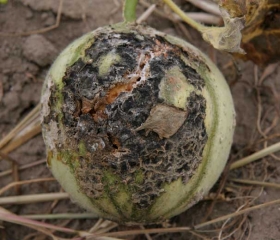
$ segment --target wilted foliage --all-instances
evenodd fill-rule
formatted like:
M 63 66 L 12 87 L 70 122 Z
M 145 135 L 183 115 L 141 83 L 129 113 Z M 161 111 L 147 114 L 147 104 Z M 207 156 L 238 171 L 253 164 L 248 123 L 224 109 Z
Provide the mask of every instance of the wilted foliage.
M 280 57 L 280 50 L 279 46 L 280 42 L 280 0 L 220 0 L 220 4 L 223 8 L 227 10 L 231 17 L 239 17 L 245 14 L 245 27 L 242 31 L 242 42 L 241 47 L 246 51 L 247 55 L 240 55 L 243 59 L 251 60 L 257 64 L 262 65 L 274 62 L 279 61 Z

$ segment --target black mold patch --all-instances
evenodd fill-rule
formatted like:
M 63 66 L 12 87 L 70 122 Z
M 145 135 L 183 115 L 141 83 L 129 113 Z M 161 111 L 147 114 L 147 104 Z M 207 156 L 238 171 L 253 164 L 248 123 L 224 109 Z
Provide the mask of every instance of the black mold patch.
M 103 177 L 105 171 L 116 174 L 123 183 L 130 185 L 132 200 L 139 208 L 147 208 L 153 203 L 154 199 L 162 193 L 164 184 L 181 178 L 184 183 L 188 182 L 202 160 L 202 153 L 207 140 L 207 136 L 204 124 L 206 104 L 205 99 L 200 95 L 193 93 L 187 98 L 187 117 L 184 123 L 174 135 L 168 138 L 160 139 L 156 132 L 151 132 L 147 135 L 144 130 L 139 131 L 135 130 L 145 122 L 154 106 L 163 102 L 158 98 L 159 90 L 159 85 L 167 70 L 175 66 L 179 66 L 182 72 L 196 89 L 204 88 L 204 82 L 195 70 L 188 66 L 181 60 L 181 56 L 189 57 L 179 47 L 173 46 L 161 37 L 152 38 L 147 36 L 138 37 L 134 34 L 115 33 L 107 34 L 103 33 L 96 37 L 93 45 L 86 50 L 86 58 L 93 61 L 88 61 L 80 59 L 68 69 L 63 80 L 64 86 L 62 91 L 63 101 L 63 123 L 65 127 L 68 143 L 57 143 L 57 149 L 63 148 L 79 152 L 79 144 L 83 143 L 86 149 L 86 155 L 79 158 L 80 167 L 74 170 L 81 189 L 90 197 L 99 198 L 108 186 Z M 111 66 L 108 73 L 104 76 L 99 76 L 98 71 L 99 60 L 109 52 L 113 52 L 119 55 L 121 60 Z M 110 103 L 108 97 L 116 86 L 120 86 L 120 93 Z M 58 89 L 52 89 L 50 104 L 54 106 Z M 47 124 L 51 119 L 58 121 L 55 115 L 51 114 L 44 119 Z M 142 182 L 136 181 L 136 175 L 140 172 L 142 176 Z M 144 71 L 144 67 L 146 72 L 144 80 L 140 73 Z M 137 75 L 135 81 L 131 74 Z M 113 191 L 118 192 L 117 185 Z M 133 85 L 128 83 L 133 80 Z

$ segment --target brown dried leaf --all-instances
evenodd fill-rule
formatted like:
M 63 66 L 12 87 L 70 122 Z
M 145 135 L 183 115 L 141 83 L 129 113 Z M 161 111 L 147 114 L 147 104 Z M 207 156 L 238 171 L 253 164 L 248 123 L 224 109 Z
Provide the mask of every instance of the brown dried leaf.
M 243 32 L 242 46 L 248 53 L 245 58 L 251 60 L 257 64 L 261 65 L 265 65 L 269 63 L 275 62 L 280 60 L 280 1 L 278 0 L 260 0 L 257 6 L 253 4 L 253 8 L 256 10 L 248 13 L 248 23 L 246 20 L 246 27 Z
M 219 0 L 219 4 L 220 6 L 221 7 L 227 11 L 231 18 L 242 17 L 246 14 L 247 10 L 246 9 L 246 0 Z
M 207 27 L 197 22 L 192 19 L 178 6 L 171 0 L 163 0 L 167 5 L 187 23 L 201 33 L 205 41 L 206 41 L 213 45 L 215 48 L 223 51 L 240 53 L 241 54 L 245 54 L 244 50 L 240 47 L 241 39 L 242 38 L 241 31 L 244 27 L 244 17 L 231 17 L 225 9 L 221 8 L 221 15 L 223 19 L 224 23 L 224 27 Z
M 175 134 L 183 124 L 187 117 L 187 112 L 173 107 L 162 104 L 159 104 L 152 108 L 149 116 L 145 122 L 139 127 L 135 130 L 138 131 L 143 130 L 143 129 L 147 130 L 147 134 L 151 131 L 153 131 L 157 133 L 161 139 L 164 138 L 168 138 Z
M 204 40 L 210 43 L 217 49 L 228 52 L 244 54 L 244 50 L 240 47 L 242 36 L 241 31 L 244 27 L 244 18 L 242 17 L 234 17 L 233 19 L 225 9 L 221 8 L 221 12 L 224 22 L 224 27 L 208 27 L 203 30 L 202 33 Z
M 280 47 L 279 49 L 280 41 L 280 0 L 219 0 L 220 5 L 227 10 L 232 17 L 236 17 L 245 12 L 246 14 L 246 18 L 245 27 L 242 32 L 242 42 L 241 47 L 246 51 L 247 55 L 237 55 L 240 57 L 247 60 L 251 60 L 259 65 L 266 65 L 270 63 L 276 62 L 280 60 Z M 244 12 L 244 5 L 246 10 Z

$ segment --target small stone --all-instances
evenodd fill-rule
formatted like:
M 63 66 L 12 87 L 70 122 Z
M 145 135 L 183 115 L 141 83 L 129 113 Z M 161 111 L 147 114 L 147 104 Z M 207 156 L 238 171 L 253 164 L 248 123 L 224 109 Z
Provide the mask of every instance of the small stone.
M 10 89 L 13 91 L 20 92 L 22 89 L 22 83 L 20 82 L 16 82 L 15 85 Z
M 53 15 L 49 15 L 51 16 L 47 16 L 49 17 L 45 20 L 44 25 L 46 27 L 54 25 L 56 21 L 55 17 Z
M 32 84 L 26 84 L 26 85 L 22 87 L 22 91 L 21 94 L 19 94 L 20 101 L 28 105 L 31 103 L 35 103 L 39 102 L 41 89 L 41 84 L 39 83 L 34 83 Z
M 1 58 L 3 60 L 4 60 L 8 59 L 9 55 L 9 54 L 4 51 L 2 51 Z
M 54 14 L 50 12 L 48 13 L 46 12 L 41 14 L 41 18 L 44 22 L 44 26 L 46 27 L 49 26 L 54 25 L 56 20 L 54 15 L 52 15 Z
M 9 106 L 9 110 L 13 110 L 19 106 L 20 106 L 19 98 L 18 93 L 19 92 L 13 91 L 11 91 L 9 92 L 5 94 L 4 93 L 3 102 L 4 106 Z
M 25 66 L 25 71 L 26 71 L 34 75 L 36 75 L 38 73 L 39 69 L 37 65 L 30 63 L 26 63 Z
M 8 54 L 9 54 L 11 50 L 9 49 L 11 48 L 8 48 L 4 49 L 4 52 Z
M 32 11 L 31 10 L 27 10 L 26 15 L 26 19 L 32 19 L 34 15 Z
M 41 18 L 42 20 L 46 20 L 48 17 L 49 16 L 48 13 L 45 12 L 41 14 Z
M 56 56 L 58 52 L 58 51 L 53 45 L 53 44 L 46 39 L 41 35 L 33 35 L 29 37 L 28 37 L 24 43 L 23 50 L 23 55 L 30 61 L 34 62 L 40 66 L 44 67 L 52 63 Z
M 5 74 L 9 74 L 11 71 L 11 69 L 4 69 L 2 72 Z

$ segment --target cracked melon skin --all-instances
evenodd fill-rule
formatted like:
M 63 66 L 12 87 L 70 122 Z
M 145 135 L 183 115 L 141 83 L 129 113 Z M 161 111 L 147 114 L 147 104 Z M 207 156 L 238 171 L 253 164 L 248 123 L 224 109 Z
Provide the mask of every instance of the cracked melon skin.
M 60 54 L 47 75 L 43 88 L 41 100 L 42 110 L 42 131 L 47 150 L 47 163 L 54 176 L 77 204 L 101 217 L 128 224 L 161 222 L 184 211 L 200 200 L 210 189 L 218 179 L 227 161 L 232 141 L 235 122 L 235 114 L 231 95 L 228 87 L 222 75 L 212 62 L 196 48 L 182 40 L 141 25 L 121 23 L 100 28 L 83 36 L 72 43 Z

